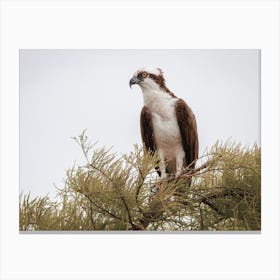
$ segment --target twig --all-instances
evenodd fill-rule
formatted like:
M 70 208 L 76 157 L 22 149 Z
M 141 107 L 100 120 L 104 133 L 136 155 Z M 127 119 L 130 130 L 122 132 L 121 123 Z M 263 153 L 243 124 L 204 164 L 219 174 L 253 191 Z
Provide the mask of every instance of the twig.
M 103 212 L 116 219 L 123 222 L 127 222 L 125 221 L 119 217 L 112 213 L 106 209 L 102 207 L 99 205 L 86 194 L 82 193 L 92 204 Z
M 115 185 L 112 179 L 101 169 L 92 164 L 89 164 L 89 166 L 101 173 L 101 174 L 109 180 L 118 191 L 120 197 L 127 212 L 129 224 L 130 224 L 133 230 L 137 230 L 139 229 L 139 225 L 135 225 L 132 220 L 129 208 L 125 199 L 120 189 L 117 185 Z M 140 229 L 142 229 L 141 226 Z

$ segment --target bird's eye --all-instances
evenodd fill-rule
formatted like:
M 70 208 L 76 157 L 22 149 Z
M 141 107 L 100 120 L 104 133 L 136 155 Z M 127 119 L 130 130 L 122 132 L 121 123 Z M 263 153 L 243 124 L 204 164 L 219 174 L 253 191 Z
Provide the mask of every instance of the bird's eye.
M 142 72 L 141 75 L 142 78 L 146 78 L 148 74 L 146 73 L 148 72 Z

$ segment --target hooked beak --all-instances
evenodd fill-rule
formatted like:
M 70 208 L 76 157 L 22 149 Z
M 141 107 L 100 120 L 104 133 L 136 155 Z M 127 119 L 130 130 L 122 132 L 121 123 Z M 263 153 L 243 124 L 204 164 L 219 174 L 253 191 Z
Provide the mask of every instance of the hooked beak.
M 130 79 L 129 83 L 130 89 L 131 87 L 131 86 L 135 84 L 139 84 L 141 81 L 138 77 L 134 77 Z

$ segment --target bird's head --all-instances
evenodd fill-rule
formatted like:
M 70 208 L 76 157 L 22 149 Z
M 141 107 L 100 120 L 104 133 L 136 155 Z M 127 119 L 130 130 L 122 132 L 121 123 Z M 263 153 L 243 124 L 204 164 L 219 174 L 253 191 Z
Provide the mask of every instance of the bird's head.
M 136 72 L 130 80 L 129 83 L 130 87 L 135 84 L 138 84 L 141 88 L 142 90 L 157 89 L 165 90 L 165 91 L 169 92 L 165 85 L 165 80 L 163 76 L 163 71 L 159 68 L 152 69 L 146 68 L 142 68 L 137 71 Z

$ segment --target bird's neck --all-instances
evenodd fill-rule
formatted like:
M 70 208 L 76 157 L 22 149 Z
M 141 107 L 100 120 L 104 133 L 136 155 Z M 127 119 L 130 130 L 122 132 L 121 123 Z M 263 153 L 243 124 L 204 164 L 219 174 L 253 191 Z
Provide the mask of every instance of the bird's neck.
M 176 98 L 163 90 L 159 88 L 155 89 L 151 89 L 143 88 L 142 89 L 144 104 L 147 108 L 153 112 L 161 114 L 162 110 L 166 110 L 170 106 L 172 106 L 176 99 Z

